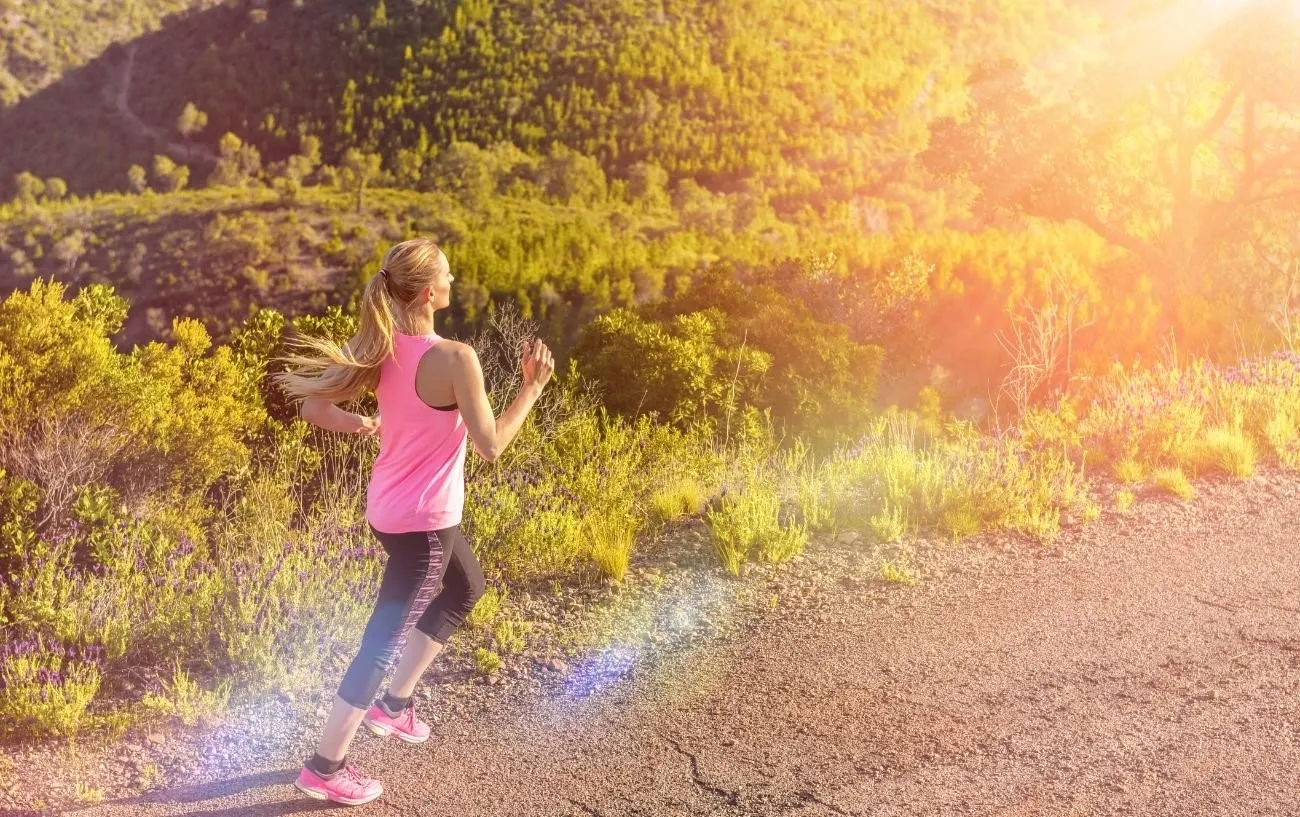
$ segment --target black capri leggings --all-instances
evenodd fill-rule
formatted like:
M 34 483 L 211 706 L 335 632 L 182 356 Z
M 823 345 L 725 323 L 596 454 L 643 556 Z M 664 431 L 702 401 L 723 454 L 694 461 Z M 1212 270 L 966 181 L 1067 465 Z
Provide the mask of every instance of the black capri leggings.
M 437 531 L 391 534 L 372 530 L 388 555 L 377 602 L 365 629 L 360 650 L 343 677 L 338 693 L 343 700 L 357 708 L 369 708 L 387 671 L 400 655 L 412 626 L 436 641 L 444 644 L 473 608 L 484 591 L 486 581 L 469 544 L 457 526 Z M 441 580 L 443 590 L 434 595 Z

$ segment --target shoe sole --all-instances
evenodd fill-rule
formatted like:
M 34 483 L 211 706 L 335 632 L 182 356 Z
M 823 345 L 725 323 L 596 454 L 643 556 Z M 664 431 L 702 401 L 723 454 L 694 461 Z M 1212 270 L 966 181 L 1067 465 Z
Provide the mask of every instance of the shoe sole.
M 379 737 L 386 737 L 390 735 L 394 735 L 399 739 L 409 744 L 419 744 L 428 740 L 429 736 L 419 737 L 414 737 L 390 727 L 380 725 L 368 720 L 362 722 L 371 733 Z
M 301 792 L 314 799 L 333 802 L 350 806 L 364 805 L 377 799 L 384 794 L 382 790 L 370 797 L 354 799 L 341 797 L 330 793 L 302 785 L 299 781 L 295 781 L 294 786 Z

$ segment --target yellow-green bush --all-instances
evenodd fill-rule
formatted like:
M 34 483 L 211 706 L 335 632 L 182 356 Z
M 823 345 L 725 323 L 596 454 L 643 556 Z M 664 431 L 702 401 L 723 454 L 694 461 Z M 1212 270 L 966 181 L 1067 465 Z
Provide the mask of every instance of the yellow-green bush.
M 1007 528 L 1050 539 L 1058 532 L 1060 509 L 1081 509 L 1086 498 L 1080 469 L 1064 452 L 1050 449 L 1026 450 L 1015 438 L 998 439 L 982 436 L 967 427 L 953 426 L 940 438 L 918 439 L 914 419 L 905 414 L 881 417 L 872 433 L 851 449 L 840 453 L 835 468 L 844 471 L 848 487 L 836 508 L 838 524 L 871 528 L 884 539 L 893 540 L 910 530 L 926 530 L 959 536 L 987 529 Z
M 781 505 L 775 489 L 769 484 L 758 481 L 743 488 L 739 494 L 725 497 L 719 508 L 706 513 L 706 520 L 711 529 L 715 549 L 724 567 L 734 575 L 738 575 L 742 565 L 754 551 L 761 561 L 777 563 L 786 561 L 802 552 L 808 541 L 807 531 L 801 524 L 783 523 L 780 517 Z
M 1185 500 L 1191 499 L 1195 493 L 1194 487 L 1180 468 L 1172 467 L 1156 469 L 1152 475 L 1153 484 L 1159 489 Z
M 900 555 L 898 558 L 882 561 L 880 568 L 880 574 L 882 579 L 890 583 L 913 585 L 917 583 L 918 579 L 906 555 Z
M 898 506 L 886 506 L 878 513 L 871 516 L 869 522 L 870 530 L 880 542 L 887 543 L 894 543 L 903 538 L 909 531 L 903 508 Z
M 622 580 L 627 571 L 637 531 L 636 520 L 627 515 L 603 513 L 587 517 L 584 527 L 589 538 L 590 557 L 602 575 L 617 582 Z
M 502 609 L 509 592 L 493 584 L 488 584 L 483 593 L 467 617 L 465 622 L 467 626 L 476 629 L 485 628 L 495 622 Z
M 696 478 L 684 477 L 672 481 L 667 486 L 657 490 L 651 496 L 649 502 L 650 520 L 656 524 L 662 524 L 687 515 L 695 516 L 703 513 L 707 502 L 707 494 Z
M 510 618 L 502 618 L 493 629 L 493 636 L 499 650 L 507 654 L 516 654 L 522 652 L 526 645 L 526 639 L 532 628 L 531 624 L 527 622 Z
M 8 640 L 0 646 L 0 735 L 26 732 L 67 736 L 75 734 L 100 686 L 102 657 L 98 648 L 69 647 L 39 637 L 28 640 Z
M 128 353 L 117 352 L 110 340 L 126 317 L 126 303 L 105 286 L 90 286 L 69 301 L 61 284 L 35 281 L 27 292 L 14 292 L 0 306 L 0 444 L 5 469 L 24 478 L 40 491 L 40 524 L 66 519 L 73 497 L 87 485 L 107 481 L 127 489 L 128 501 L 137 506 L 156 494 L 194 495 L 248 464 L 247 439 L 261 427 L 265 417 L 254 387 L 226 347 L 211 351 L 209 337 L 197 321 L 177 321 L 173 329 L 177 341 L 171 346 L 155 343 Z
M 603 518 L 635 521 L 670 510 L 669 499 L 676 499 L 671 511 L 698 507 L 700 482 L 716 484 L 721 458 L 701 431 L 679 431 L 644 417 L 631 421 L 610 417 L 562 390 L 551 414 L 528 424 L 515 445 L 493 468 L 477 467 L 467 489 L 466 527 L 482 551 L 487 568 L 513 580 L 535 580 L 563 575 L 593 556 L 589 520 Z M 679 487 L 676 497 L 665 497 L 661 486 L 665 477 Z M 622 559 L 623 555 L 604 546 L 603 554 Z
M 475 648 L 474 657 L 475 666 L 482 675 L 493 675 L 499 671 L 502 665 L 502 660 L 498 654 L 483 647 Z
M 160 717 L 178 719 L 184 726 L 193 726 L 208 717 L 224 710 L 228 702 L 231 690 L 230 680 L 219 681 L 213 690 L 204 690 L 180 664 L 178 659 L 174 663 L 171 681 L 161 683 L 156 691 L 148 691 L 140 703 L 143 709 Z
M 1238 429 L 1223 427 L 1206 429 L 1203 436 L 1190 444 L 1183 459 L 1191 468 L 1194 473 L 1211 472 L 1225 473 L 1238 478 L 1247 478 L 1254 474 L 1257 459 L 1255 442 Z
M 1117 368 L 1095 386 L 1092 406 L 1079 423 L 1080 444 L 1100 460 L 1111 462 L 1121 480 L 1137 483 L 1152 469 L 1185 466 L 1194 471 L 1215 470 L 1239 476 L 1251 474 L 1262 451 L 1284 466 L 1297 461 L 1297 419 L 1300 415 L 1300 357 L 1290 353 L 1278 353 L 1269 357 L 1246 360 L 1227 368 L 1199 359 L 1182 368 L 1165 365 L 1130 372 Z
M 1114 472 L 1117 479 L 1122 483 L 1129 485 L 1140 484 L 1146 479 L 1145 469 L 1141 463 L 1130 457 L 1125 457 L 1114 464 Z

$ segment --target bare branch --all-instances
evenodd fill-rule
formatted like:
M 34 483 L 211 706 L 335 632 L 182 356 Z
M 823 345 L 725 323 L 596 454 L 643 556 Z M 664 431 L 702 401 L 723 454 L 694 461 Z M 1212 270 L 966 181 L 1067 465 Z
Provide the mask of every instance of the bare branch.
M 1152 263 L 1159 264 L 1164 262 L 1165 256 L 1157 247 L 1142 239 L 1104 222 L 1093 213 L 1081 211 L 1074 215 L 1075 218 L 1103 238 L 1111 243 L 1129 250 L 1145 260 Z
M 1187 143 L 1191 146 L 1199 144 L 1216 133 L 1228 119 L 1245 89 L 1245 81 L 1238 78 L 1221 100 L 1219 106 L 1209 119 L 1200 126 L 1192 129 L 1185 136 Z
M 127 445 L 130 436 L 125 430 L 104 424 L 94 425 L 71 418 L 42 416 L 25 433 L 10 438 L 0 451 L 0 465 L 39 486 L 42 494 L 40 515 L 37 521 L 38 527 L 44 527 L 65 517 L 77 493 L 83 488 L 103 478 L 115 458 Z

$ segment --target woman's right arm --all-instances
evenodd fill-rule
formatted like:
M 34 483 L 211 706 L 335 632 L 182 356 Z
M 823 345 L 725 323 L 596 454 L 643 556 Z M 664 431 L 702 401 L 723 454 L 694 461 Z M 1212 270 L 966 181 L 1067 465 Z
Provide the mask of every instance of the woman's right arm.
M 380 420 L 378 416 L 370 417 L 349 412 L 339 407 L 335 401 L 320 396 L 304 397 L 299 408 L 299 416 L 305 421 L 325 430 L 343 433 L 373 436 L 379 434 Z M 354 360 L 355 336 L 344 345 L 344 354 Z
M 540 396 L 553 371 L 554 365 L 552 355 L 544 343 L 539 340 L 532 344 L 526 344 L 521 362 L 524 378 L 523 386 L 513 402 L 498 418 L 494 418 L 487 394 L 481 364 L 472 346 L 459 344 L 455 351 L 452 368 L 452 382 L 457 404 L 471 440 L 480 456 L 490 462 L 495 460 L 516 437 L 527 415 Z
M 300 409 L 300 418 L 322 429 L 343 433 L 353 433 L 372 436 L 378 433 L 380 421 L 378 417 L 369 417 L 348 412 L 328 400 L 318 397 L 310 397 L 303 400 Z

